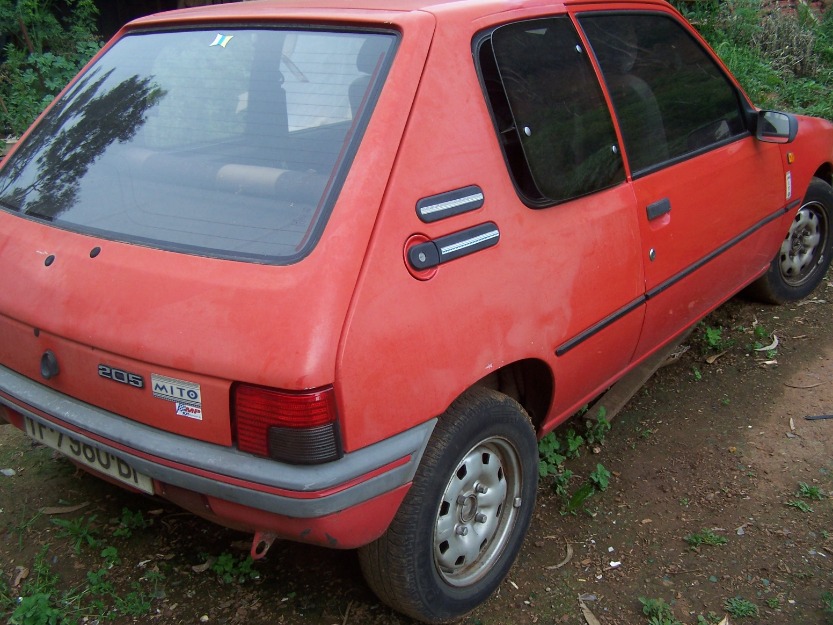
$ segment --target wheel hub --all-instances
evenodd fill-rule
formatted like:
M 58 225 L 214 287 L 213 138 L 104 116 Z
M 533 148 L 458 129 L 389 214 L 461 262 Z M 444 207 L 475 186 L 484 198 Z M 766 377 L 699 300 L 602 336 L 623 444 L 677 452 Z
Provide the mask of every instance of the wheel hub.
M 458 497 L 459 513 L 459 522 L 462 524 L 468 524 L 474 521 L 478 511 L 478 504 L 477 495 L 473 493 L 466 495 L 461 495 Z
M 799 210 L 783 243 L 781 249 L 779 267 L 784 281 L 793 286 L 799 286 L 809 279 L 818 265 L 822 260 L 822 252 L 824 248 L 827 230 L 822 207 L 810 202 Z
M 434 560 L 440 576 L 452 586 L 463 586 L 473 583 L 485 575 L 496 561 L 511 533 L 520 502 L 521 472 L 516 453 L 510 444 L 503 439 L 493 438 L 474 447 L 464 456 L 449 480 L 439 507 L 434 534 Z

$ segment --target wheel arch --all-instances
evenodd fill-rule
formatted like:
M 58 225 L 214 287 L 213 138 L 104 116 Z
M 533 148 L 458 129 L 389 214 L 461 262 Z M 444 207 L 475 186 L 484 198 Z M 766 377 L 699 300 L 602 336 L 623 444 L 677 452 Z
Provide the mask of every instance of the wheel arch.
M 830 163 L 824 163 L 818 168 L 814 174 L 814 177 L 819 178 L 824 181 L 829 185 L 833 186 L 833 165 Z
M 549 365 L 540 359 L 530 358 L 513 362 L 491 372 L 476 382 L 469 388 L 480 387 L 492 389 L 507 395 L 519 403 L 529 415 L 537 432 L 546 417 L 552 404 L 555 388 L 555 383 L 553 373 Z

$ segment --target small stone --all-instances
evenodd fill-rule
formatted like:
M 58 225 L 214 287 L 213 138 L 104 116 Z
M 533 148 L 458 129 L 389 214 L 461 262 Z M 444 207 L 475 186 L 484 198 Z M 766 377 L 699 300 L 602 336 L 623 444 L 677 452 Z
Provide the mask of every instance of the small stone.
M 209 619 L 208 615 L 204 615 L 199 618 L 200 622 L 205 623 L 209 621 Z
M 7 477 L 13 477 L 16 475 L 16 471 L 13 469 L 9 468 L 5 468 L 1 470 L 0 469 L 0 474 L 1 474 Z

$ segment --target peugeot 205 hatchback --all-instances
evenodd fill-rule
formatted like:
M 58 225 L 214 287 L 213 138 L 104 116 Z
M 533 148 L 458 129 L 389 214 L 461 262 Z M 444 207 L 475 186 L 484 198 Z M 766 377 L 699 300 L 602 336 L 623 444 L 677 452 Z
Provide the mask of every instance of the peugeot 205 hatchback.
M 0 397 L 2 418 L 97 475 L 136 491 L 160 496 L 220 524 L 253 532 L 252 555 L 261 558 L 276 538 L 358 550 L 363 572 L 382 601 L 429 623 L 454 620 L 484 601 L 506 575 L 522 543 L 535 504 L 538 436 L 542 436 L 641 363 L 676 341 L 703 316 L 746 286 L 773 303 L 808 295 L 825 274 L 831 257 L 833 127 L 827 121 L 756 109 L 714 54 L 670 6 L 660 1 L 386 0 L 231 3 L 144 18 L 127 25 L 39 119 L 0 168 Z

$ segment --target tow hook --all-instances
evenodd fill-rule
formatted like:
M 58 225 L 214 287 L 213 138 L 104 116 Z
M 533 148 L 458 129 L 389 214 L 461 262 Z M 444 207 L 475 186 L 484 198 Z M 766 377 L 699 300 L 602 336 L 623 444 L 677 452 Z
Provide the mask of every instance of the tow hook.
M 277 539 L 277 535 L 269 532 L 256 532 L 254 535 L 250 553 L 252 560 L 258 560 L 264 558 L 273 543 Z

